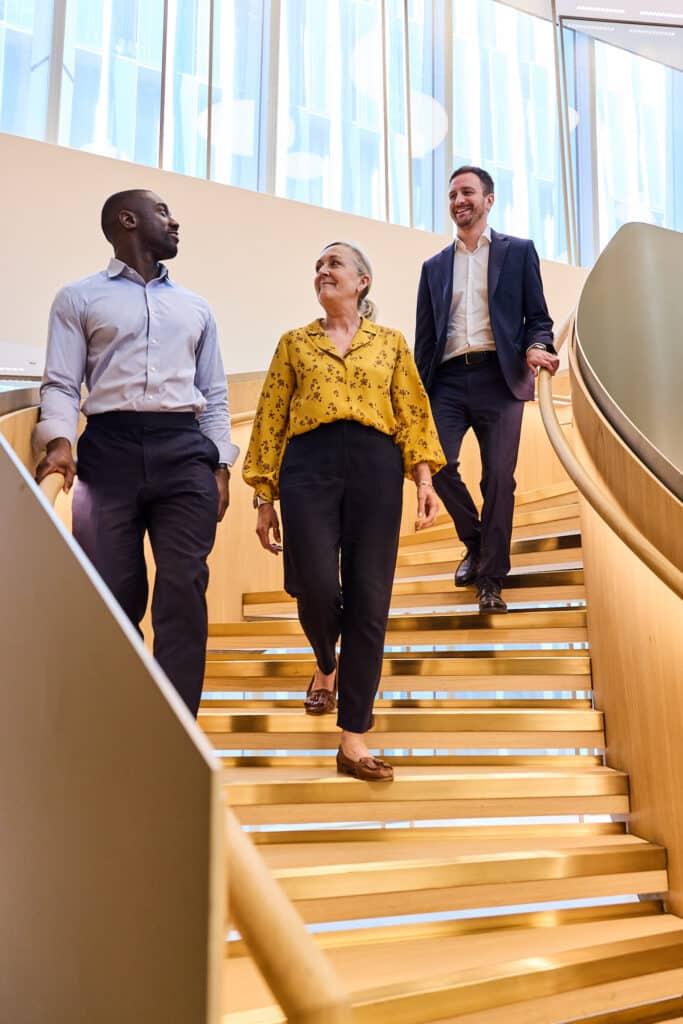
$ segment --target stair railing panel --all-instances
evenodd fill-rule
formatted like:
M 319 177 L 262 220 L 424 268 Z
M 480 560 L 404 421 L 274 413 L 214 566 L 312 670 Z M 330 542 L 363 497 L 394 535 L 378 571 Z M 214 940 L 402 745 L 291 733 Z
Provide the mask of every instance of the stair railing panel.
M 6 938 L 0 968 L 1 1019 L 27 1024 L 164 1020 L 165 1024 L 220 1020 L 225 904 L 221 774 L 207 741 L 91 566 L 57 519 L 4 437 L 0 437 L 0 563 L 2 567 L 2 666 L 3 714 L 0 741 L 0 818 L 3 832 L 0 913 Z

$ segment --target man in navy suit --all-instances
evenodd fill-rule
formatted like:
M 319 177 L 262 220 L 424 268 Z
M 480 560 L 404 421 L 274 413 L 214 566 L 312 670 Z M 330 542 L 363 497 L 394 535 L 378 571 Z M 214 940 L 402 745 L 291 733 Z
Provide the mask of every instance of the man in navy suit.
M 544 298 L 538 256 L 532 241 L 494 232 L 486 223 L 495 198 L 492 176 L 479 167 L 463 166 L 454 171 L 449 182 L 449 210 L 458 232 L 454 243 L 424 263 L 418 290 L 415 359 L 430 400 L 447 464 L 434 478 L 434 486 L 454 522 L 458 535 L 468 551 L 455 573 L 455 586 L 477 585 L 480 611 L 504 611 L 508 609 L 500 594 L 503 582 L 509 571 L 516 467 L 524 402 L 534 397 L 534 375 L 541 366 L 555 374 L 559 362 L 553 346 L 552 322 Z M 483 506 L 480 516 L 458 470 L 462 439 L 470 426 L 474 431 L 481 449 Z

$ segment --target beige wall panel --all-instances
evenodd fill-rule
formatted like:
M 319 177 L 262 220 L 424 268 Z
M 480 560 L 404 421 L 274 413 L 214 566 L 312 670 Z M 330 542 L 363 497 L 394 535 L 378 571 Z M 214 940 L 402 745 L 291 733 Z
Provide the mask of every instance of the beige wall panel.
M 683 914 L 683 756 L 679 724 L 683 719 L 683 602 L 656 577 L 605 524 L 583 499 L 581 510 L 589 638 L 596 706 L 605 713 L 608 765 L 629 773 L 631 798 L 631 830 L 638 835 L 664 845 L 668 853 L 671 910 Z M 578 457 L 597 480 L 620 501 L 627 502 L 629 512 L 653 543 L 660 546 L 664 524 L 677 532 L 676 543 L 683 532 L 683 514 L 656 494 L 660 486 L 625 449 L 623 445 L 574 384 L 577 429 L 575 444 Z M 637 494 L 644 506 L 638 509 Z
M 101 204 L 109 193 L 131 187 L 151 187 L 166 198 L 181 224 L 181 250 L 170 269 L 178 281 L 206 296 L 215 308 L 227 374 L 266 369 L 280 333 L 320 315 L 312 286 L 313 264 L 323 243 L 344 237 L 362 244 L 372 261 L 375 277 L 373 295 L 379 306 L 379 321 L 403 330 L 412 345 L 416 289 L 422 261 L 448 244 L 449 237 L 404 228 L 270 196 L 8 135 L 0 135 L 3 186 L 0 204 L 4 233 L 13 242 L 0 253 L 0 282 L 3 316 L 0 340 L 31 345 L 44 344 L 48 308 L 58 288 L 104 267 L 111 253 L 98 227 Z M 558 326 L 573 307 L 586 271 L 546 261 L 542 270 L 551 311 Z
M 577 430 L 582 434 L 600 480 L 639 530 L 677 567 L 683 569 L 683 505 L 632 453 L 601 414 L 584 388 L 573 378 L 573 410 Z
M 220 774 L 207 742 L 165 678 L 4 443 L 0 447 L 0 562 L 3 572 L 0 642 L 3 656 L 3 710 L 0 743 L 0 817 L 3 835 L 0 911 L 5 936 L 0 967 L 1 1019 L 24 1024 L 143 1021 L 183 1024 L 217 1020 L 225 902 Z

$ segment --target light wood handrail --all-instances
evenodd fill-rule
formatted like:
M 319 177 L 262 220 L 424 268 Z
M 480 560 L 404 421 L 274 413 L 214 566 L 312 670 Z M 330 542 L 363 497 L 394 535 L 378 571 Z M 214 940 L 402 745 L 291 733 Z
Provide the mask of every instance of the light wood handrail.
M 287 1017 L 289 1024 L 346 1024 L 351 1021 L 351 1007 L 349 997 L 340 984 L 327 960 L 305 928 L 301 918 L 242 829 L 231 809 L 226 809 L 226 844 L 229 860 L 229 898 L 232 918 L 250 950 L 259 968 Z
M 539 407 L 545 428 L 552 445 L 564 468 L 583 496 L 619 538 L 679 597 L 683 597 L 683 573 L 672 564 L 637 528 L 621 509 L 594 481 L 579 462 L 567 441 L 554 409 L 552 394 L 552 375 L 542 368 L 539 375 Z
M 225 808 L 225 831 L 227 855 L 229 860 L 228 883 L 228 901 L 235 924 L 250 950 L 260 970 L 291 1024 L 348 1024 L 351 1020 L 351 1006 L 348 994 L 341 985 L 324 955 L 306 929 L 301 918 L 242 829 L 232 810 Z M 54 472 L 41 480 L 40 489 L 50 503 L 54 503 L 63 486 L 63 475 Z
M 53 507 L 59 494 L 62 490 L 64 482 L 64 476 L 59 473 L 52 473 L 42 479 L 39 486 L 41 491 Z
M 569 335 L 575 319 L 575 314 L 572 312 L 563 322 L 562 324 L 555 334 L 554 342 L 554 346 L 557 352 L 561 348 Z

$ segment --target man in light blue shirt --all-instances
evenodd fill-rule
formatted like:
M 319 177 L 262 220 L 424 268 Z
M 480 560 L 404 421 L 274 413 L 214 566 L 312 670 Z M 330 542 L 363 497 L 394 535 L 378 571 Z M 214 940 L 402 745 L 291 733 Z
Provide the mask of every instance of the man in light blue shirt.
M 78 475 L 73 502 L 73 533 L 138 630 L 147 606 L 148 586 L 142 541 L 148 531 L 157 567 L 152 604 L 155 656 L 192 712 L 197 713 L 202 689 L 207 631 L 206 588 L 208 581 L 207 557 L 213 545 L 217 521 L 222 520 L 229 503 L 229 469 L 240 452 L 231 442 L 226 382 L 212 310 L 205 299 L 173 282 L 161 260 L 173 258 L 178 250 L 179 227 L 162 198 L 147 190 L 132 190 L 111 195 L 102 209 L 102 230 L 115 251 L 107 269 L 60 290 L 50 312 L 46 365 L 41 394 L 41 417 L 33 436 L 36 446 L 47 449 L 37 468 L 37 481 L 52 473 L 62 473 L 66 492 Z M 78 468 L 71 452 L 76 441 L 83 382 L 88 393 L 82 407 L 88 423 L 78 443 Z

